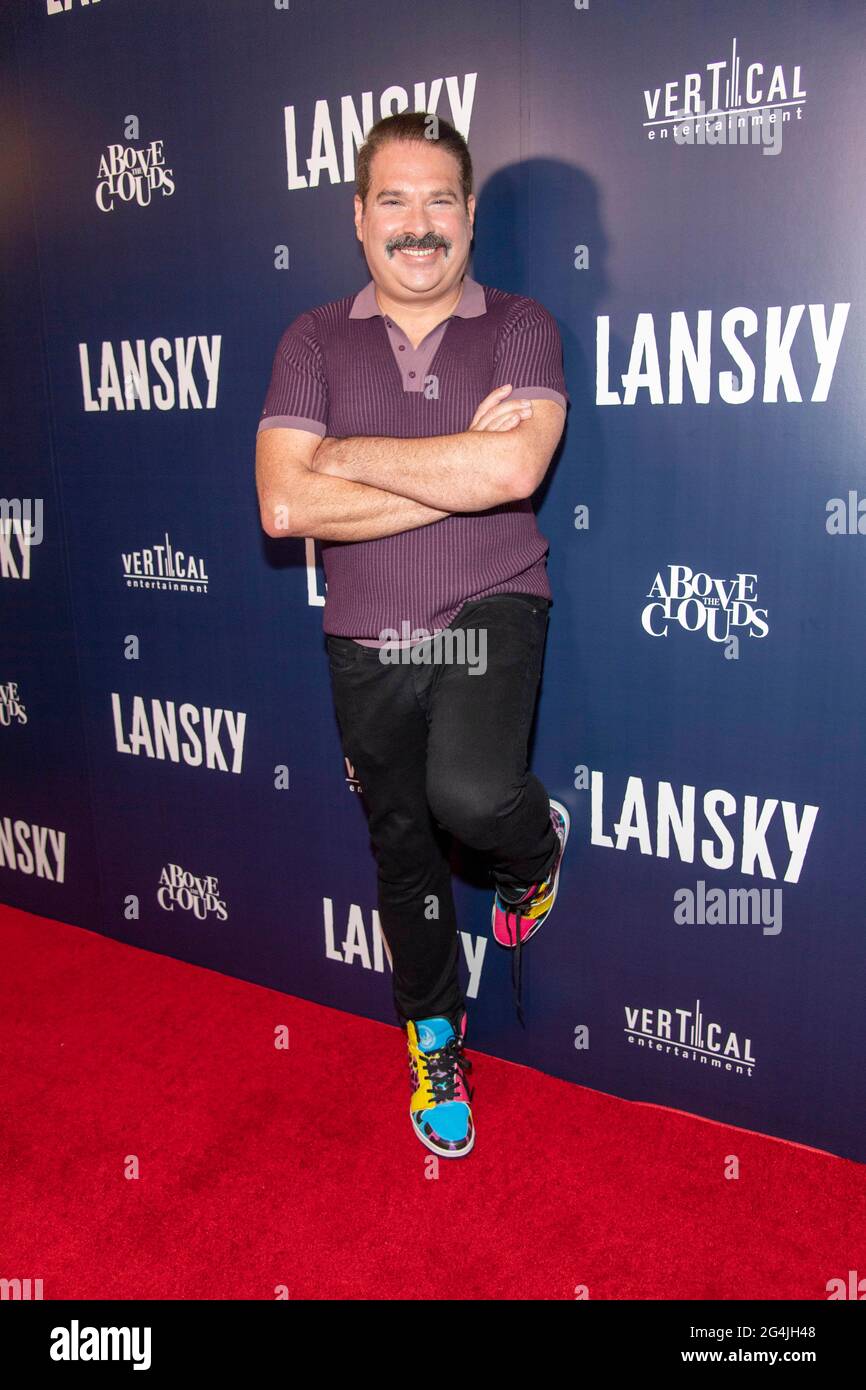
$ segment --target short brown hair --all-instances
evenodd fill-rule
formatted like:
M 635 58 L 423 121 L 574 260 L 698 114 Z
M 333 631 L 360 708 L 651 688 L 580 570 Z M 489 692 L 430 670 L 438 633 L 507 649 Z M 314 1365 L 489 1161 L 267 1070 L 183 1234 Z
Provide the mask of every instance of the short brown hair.
M 468 198 L 472 194 L 473 174 L 469 149 L 462 135 L 444 118 L 421 112 L 401 112 L 382 118 L 371 127 L 358 153 L 356 169 L 356 192 L 365 207 L 370 184 L 371 165 L 374 153 L 391 140 L 416 141 L 435 141 L 443 148 L 450 151 L 458 160 L 464 204 L 468 206 Z

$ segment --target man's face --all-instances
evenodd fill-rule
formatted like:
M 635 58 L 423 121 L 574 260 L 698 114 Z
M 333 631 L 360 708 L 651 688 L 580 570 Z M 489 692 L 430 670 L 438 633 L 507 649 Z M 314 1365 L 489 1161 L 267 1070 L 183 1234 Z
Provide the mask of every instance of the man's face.
M 365 210 L 355 194 L 355 226 L 374 282 L 396 300 L 436 301 L 460 280 L 468 261 L 475 207 L 474 195 L 464 207 L 457 158 L 432 139 L 421 141 L 389 140 L 373 157 Z M 416 248 L 429 254 L 410 255 L 405 248 Z

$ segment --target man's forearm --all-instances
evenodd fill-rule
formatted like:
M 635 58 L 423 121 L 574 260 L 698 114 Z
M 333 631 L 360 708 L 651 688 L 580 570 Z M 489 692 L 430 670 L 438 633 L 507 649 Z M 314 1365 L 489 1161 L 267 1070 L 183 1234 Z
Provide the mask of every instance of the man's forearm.
M 367 484 L 413 499 L 422 504 L 451 511 L 480 511 L 515 499 L 519 490 L 517 480 L 519 461 L 517 431 L 474 431 L 423 438 L 398 438 L 374 436 L 325 437 L 315 455 L 312 468 L 321 473 Z
M 383 489 L 322 474 L 310 469 L 304 471 L 302 487 L 295 490 L 289 502 L 274 506 L 274 536 L 301 536 L 324 540 L 354 541 L 375 539 L 424 526 L 450 515 L 447 511 L 429 507 L 414 500 Z

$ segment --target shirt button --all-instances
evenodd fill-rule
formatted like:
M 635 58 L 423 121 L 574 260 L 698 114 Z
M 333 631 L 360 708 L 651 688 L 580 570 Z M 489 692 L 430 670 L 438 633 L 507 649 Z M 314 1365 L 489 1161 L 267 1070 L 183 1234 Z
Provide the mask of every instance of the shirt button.
M 408 374 L 410 378 L 414 378 L 416 374 L 414 370 L 413 370 L 408 373 Z
M 405 350 L 405 345 L 400 344 L 398 350 L 403 351 Z

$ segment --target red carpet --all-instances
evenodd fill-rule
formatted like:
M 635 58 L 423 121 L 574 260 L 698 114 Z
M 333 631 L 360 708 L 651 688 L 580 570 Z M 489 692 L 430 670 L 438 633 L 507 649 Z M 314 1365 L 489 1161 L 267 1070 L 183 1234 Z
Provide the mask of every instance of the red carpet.
M 428 1154 L 409 1131 L 406 1050 L 400 1031 L 109 940 L 90 932 L 0 906 L 3 1093 L 0 1144 L 3 1202 L 0 1277 L 42 1279 L 45 1298 L 273 1299 L 282 1284 L 293 1299 L 566 1299 L 585 1284 L 592 1299 L 826 1299 L 826 1280 L 866 1269 L 866 1167 L 656 1107 L 625 1102 L 479 1054 L 471 1047 L 478 1142 L 466 1161 L 440 1161 L 437 1181 L 424 1176 Z M 723 1180 L 724 1158 L 734 1152 L 741 1158 L 740 1180 Z M 274 1049 L 274 1029 L 289 1026 L 289 1050 Z M 140 1164 L 137 1181 L 123 1176 L 131 1154 Z

